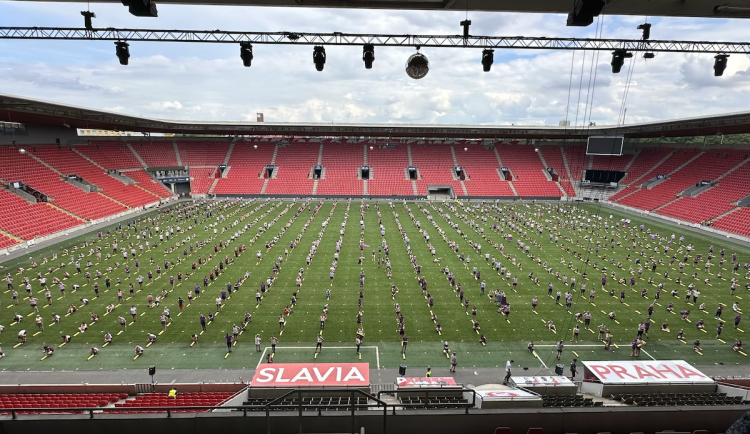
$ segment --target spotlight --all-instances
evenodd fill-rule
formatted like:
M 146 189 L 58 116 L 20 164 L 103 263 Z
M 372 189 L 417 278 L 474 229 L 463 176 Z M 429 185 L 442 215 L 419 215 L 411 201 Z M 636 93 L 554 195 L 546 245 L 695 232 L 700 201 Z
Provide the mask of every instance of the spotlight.
M 96 18 L 96 14 L 90 11 L 81 11 L 81 15 L 84 17 L 85 27 L 88 30 L 93 30 L 92 18 Z
M 490 49 L 484 49 L 482 53 L 482 57 L 481 62 L 483 66 L 483 71 L 485 72 L 489 72 L 494 61 L 494 50 Z
M 245 67 L 250 67 L 253 58 L 252 45 L 248 42 L 241 42 L 240 44 L 241 48 L 240 52 L 240 56 L 242 60 Z
M 253 146 L 255 148 L 253 149 L 258 149 L 258 145 L 257 144 Z
M 116 54 L 118 58 L 121 65 L 128 65 L 130 55 L 129 50 L 129 44 L 124 41 L 115 41 L 116 49 Z
M 326 55 L 324 46 L 314 46 L 313 59 L 317 71 L 323 71 L 326 60 Z
M 373 61 L 375 60 L 374 49 L 374 45 L 370 44 L 365 44 L 363 47 L 363 60 L 365 64 L 365 69 L 372 69 Z
M 726 68 L 728 60 L 729 55 L 725 54 L 719 54 L 715 56 L 715 62 L 713 67 L 714 69 L 714 76 L 722 76 Z
M 620 72 L 626 58 L 632 58 L 633 54 L 629 53 L 625 50 L 621 49 L 618 49 L 612 52 L 613 55 L 611 63 L 612 71 L 614 73 L 618 73 Z
M 655 57 L 655 53 L 649 52 L 647 52 L 643 54 L 643 58 L 646 59 L 653 59 Z
M 645 23 L 637 26 L 637 30 L 642 30 L 642 38 L 645 42 L 645 40 L 649 40 L 650 36 L 651 23 Z
M 472 24 L 471 20 L 463 20 L 465 21 L 461 21 L 460 24 L 463 28 L 463 36 L 464 38 L 468 38 L 470 36 L 469 33 L 469 29 L 471 24 Z
M 373 146 L 370 146 L 369 149 L 372 150 L 373 150 Z

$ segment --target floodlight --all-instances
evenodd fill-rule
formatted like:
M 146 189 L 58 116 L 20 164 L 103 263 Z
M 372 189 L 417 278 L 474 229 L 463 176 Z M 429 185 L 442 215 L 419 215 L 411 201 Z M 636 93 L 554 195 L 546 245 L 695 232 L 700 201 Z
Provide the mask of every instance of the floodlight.
M 128 65 L 130 56 L 129 49 L 129 44 L 124 41 L 115 41 L 116 49 L 116 54 L 118 58 L 121 65 Z
M 483 66 L 483 71 L 485 72 L 489 72 L 494 61 L 494 50 L 490 49 L 484 49 L 482 53 L 482 57 L 481 62 Z
M 632 58 L 633 54 L 626 51 L 622 49 L 618 49 L 612 52 L 613 55 L 611 63 L 612 71 L 614 73 L 618 73 L 620 72 L 626 58 Z
M 722 76 L 726 68 L 728 60 L 729 55 L 725 54 L 719 54 L 714 57 L 715 61 L 713 68 L 714 68 L 714 76 Z
M 373 62 L 375 58 L 374 51 L 374 45 L 370 44 L 365 44 L 363 47 L 363 60 L 365 64 L 365 69 L 372 69 Z
M 326 55 L 324 46 L 314 46 L 313 59 L 317 71 L 323 71 L 326 60 Z
M 242 60 L 245 67 L 250 67 L 253 57 L 252 45 L 248 42 L 241 42 L 240 44 L 241 48 L 240 52 L 240 56 Z

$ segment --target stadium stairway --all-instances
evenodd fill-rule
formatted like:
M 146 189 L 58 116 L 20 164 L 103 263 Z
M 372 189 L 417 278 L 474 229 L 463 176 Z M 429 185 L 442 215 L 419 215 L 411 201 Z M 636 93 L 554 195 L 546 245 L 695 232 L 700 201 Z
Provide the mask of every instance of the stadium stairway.
M 546 170 L 534 147 L 526 145 L 503 145 L 498 151 L 505 166 L 509 168 L 513 176 L 512 184 L 518 196 L 559 197 L 563 195 L 555 182 L 548 180 L 545 174 Z
M 177 159 L 178 152 L 175 152 L 173 140 L 150 140 L 135 143 L 131 143 L 131 147 L 147 167 L 175 167 L 180 166 Z
M 511 189 L 510 183 L 500 178 L 499 169 L 501 166 L 494 149 L 488 149 L 480 145 L 468 145 L 455 152 L 455 164 L 464 168 L 467 179 L 463 182 L 466 187 L 466 195 L 479 196 L 513 196 L 515 195 Z
M 750 158 L 746 158 L 715 179 L 716 185 L 693 197 L 679 197 L 656 209 L 654 211 L 663 215 L 676 218 L 694 223 L 697 223 L 710 220 L 735 208 L 733 203 L 746 196 L 750 191 L 747 180 L 750 179 Z M 695 176 L 691 180 L 701 176 L 699 172 L 690 176 Z M 709 166 L 704 173 L 710 173 L 711 165 Z M 741 158 L 738 154 L 733 160 Z
M 115 169 L 120 170 L 142 168 L 144 167 L 136 156 L 132 151 L 130 146 L 122 143 L 115 143 L 100 141 L 93 141 L 88 145 L 77 145 L 73 146 L 73 150 L 77 152 L 95 164 L 106 169 Z
M 212 191 L 209 187 L 209 192 L 216 194 L 263 194 L 262 189 L 267 180 L 263 176 L 266 166 L 274 161 L 272 156 L 277 144 L 266 141 L 236 141 L 231 148 L 231 153 L 227 150 L 227 156 L 220 164 L 227 164 L 228 171 L 225 177 L 214 178 Z
M 409 155 L 409 145 L 399 144 L 392 144 L 387 146 L 377 144 L 371 144 L 372 148 L 367 150 L 367 162 L 370 168 L 370 178 L 367 182 L 368 194 L 377 196 L 396 195 L 410 196 L 415 195 L 415 190 L 414 183 L 406 177 L 406 169 L 411 163 Z
M 364 184 L 363 180 L 358 178 L 358 169 L 365 163 L 363 146 L 359 144 L 350 144 L 330 143 L 328 144 L 321 144 L 321 151 L 319 162 L 324 168 L 325 172 L 323 179 L 317 180 L 317 185 L 316 194 L 323 195 L 329 194 L 334 195 L 360 195 L 364 194 Z
M 642 189 L 637 185 L 637 190 L 618 199 L 613 196 L 613 200 L 621 204 L 649 211 L 658 206 L 674 198 L 674 193 L 670 197 L 669 194 L 652 195 L 652 189 Z M 658 174 L 665 174 L 667 178 L 700 156 L 701 152 L 682 150 L 684 151 L 674 153 L 655 169 L 643 177 L 644 181 L 655 177 Z
M 455 196 L 461 196 L 465 194 L 460 181 L 454 179 L 453 174 L 454 162 L 450 147 L 443 145 L 436 147 L 423 141 L 416 141 L 410 146 L 413 165 L 417 168 L 421 179 L 416 179 L 417 193 L 420 195 L 427 195 L 428 191 L 427 189 L 428 185 L 443 185 L 452 186 Z
M 20 181 L 26 183 L 49 197 L 50 203 L 86 220 L 93 219 L 98 219 L 125 211 L 127 207 L 113 203 L 97 193 L 88 193 L 62 180 L 63 174 L 37 158 L 32 152 L 21 153 L 10 147 L 0 147 L 0 178 L 7 180 Z
M 133 185 L 127 185 L 105 173 L 102 167 L 93 163 L 78 153 L 69 148 L 53 146 L 38 146 L 35 155 L 62 173 L 69 174 L 75 174 L 99 188 L 101 193 L 129 207 L 139 207 L 158 201 L 158 196 Z
M 610 201 L 617 201 L 624 198 L 633 193 L 639 188 L 640 183 L 656 175 L 656 170 L 660 167 L 674 155 L 674 150 L 643 150 L 638 155 L 629 169 L 625 178 L 630 180 L 625 188 L 619 191 L 614 195 L 610 197 Z M 655 164 L 651 162 L 658 157 L 659 159 Z
M 455 148 L 456 147 L 452 146 L 450 148 L 454 164 L 455 167 L 459 167 L 458 161 L 456 157 Z M 465 180 L 460 180 L 460 184 L 464 195 L 467 196 L 469 195 L 465 182 Z M 468 150 L 468 146 L 463 149 Z

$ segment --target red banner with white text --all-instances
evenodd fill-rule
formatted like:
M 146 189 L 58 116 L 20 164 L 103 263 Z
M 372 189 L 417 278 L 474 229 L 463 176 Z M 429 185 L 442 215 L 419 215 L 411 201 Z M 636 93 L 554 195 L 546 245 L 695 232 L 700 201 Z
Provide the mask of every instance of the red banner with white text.
M 369 386 L 369 363 L 322 363 L 316 364 L 294 363 L 287 364 L 281 363 L 273 363 L 269 364 L 261 364 L 256 371 L 250 386 L 257 387 L 307 387 L 338 386 L 342 387 L 351 386 Z

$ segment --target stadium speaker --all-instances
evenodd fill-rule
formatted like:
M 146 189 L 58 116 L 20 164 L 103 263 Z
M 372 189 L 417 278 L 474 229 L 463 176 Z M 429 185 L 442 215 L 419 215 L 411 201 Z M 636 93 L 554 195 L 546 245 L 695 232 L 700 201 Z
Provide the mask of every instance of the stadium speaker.
M 148 371 L 149 375 L 151 376 L 155 375 L 156 371 L 156 367 L 154 366 L 149 366 Z
M 55 141 L 56 144 L 59 145 L 61 144 L 61 142 L 59 138 L 56 138 Z
M 556 375 L 560 376 L 564 374 L 564 365 L 560 364 L 556 364 L 555 369 L 555 371 Z
M 399 367 L 399 374 L 400 376 L 404 376 L 406 375 L 406 371 L 407 365 L 403 364 L 402 363 Z

